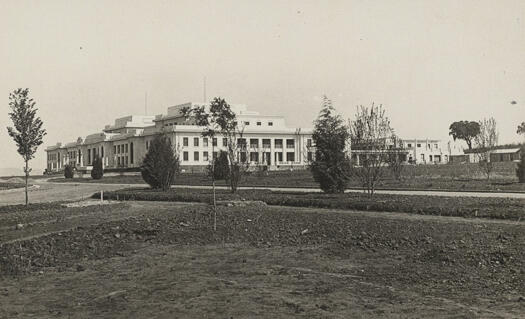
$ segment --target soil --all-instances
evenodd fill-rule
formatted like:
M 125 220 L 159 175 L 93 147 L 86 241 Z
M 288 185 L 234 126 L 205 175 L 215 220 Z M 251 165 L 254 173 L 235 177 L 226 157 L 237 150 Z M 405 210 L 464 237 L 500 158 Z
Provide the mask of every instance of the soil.
M 114 205 L 65 208 L 58 206 L 14 210 L 0 214 L 0 318 L 51 317 L 177 317 L 194 318 L 213 317 L 346 318 L 350 317 L 391 318 L 422 317 L 453 317 L 514 318 L 522 316 L 525 311 L 525 223 L 517 222 L 387 213 L 263 206 L 222 206 L 218 208 L 217 231 L 213 233 L 211 207 L 201 204 L 128 202 Z

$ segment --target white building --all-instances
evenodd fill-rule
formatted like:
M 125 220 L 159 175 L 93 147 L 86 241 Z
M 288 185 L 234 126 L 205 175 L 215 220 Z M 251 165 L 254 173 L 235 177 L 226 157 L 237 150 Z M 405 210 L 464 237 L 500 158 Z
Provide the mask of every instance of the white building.
M 207 166 L 212 158 L 225 148 L 224 137 L 218 136 L 212 140 L 202 136 L 203 128 L 192 124 L 192 120 L 184 117 L 181 112 L 183 107 L 207 106 L 207 104 L 192 102 L 169 107 L 167 113 L 154 116 L 141 116 L 133 115 L 116 119 L 113 125 L 106 125 L 102 132 L 89 135 L 74 142 L 65 144 L 58 143 L 47 148 L 47 171 L 62 171 L 67 163 L 77 166 L 78 170 L 90 170 L 95 155 L 101 157 L 105 170 L 138 170 L 151 142 L 156 134 L 163 132 L 167 134 L 180 158 L 182 169 L 189 170 L 200 170 Z M 279 169 L 293 167 L 304 167 L 313 156 L 311 148 L 311 129 L 287 128 L 284 117 L 263 115 L 256 112 L 248 111 L 245 105 L 231 105 L 232 109 L 236 114 L 239 125 L 243 130 L 241 143 L 246 143 L 246 148 L 239 154 L 242 159 L 246 159 L 252 165 L 266 165 L 270 169 Z

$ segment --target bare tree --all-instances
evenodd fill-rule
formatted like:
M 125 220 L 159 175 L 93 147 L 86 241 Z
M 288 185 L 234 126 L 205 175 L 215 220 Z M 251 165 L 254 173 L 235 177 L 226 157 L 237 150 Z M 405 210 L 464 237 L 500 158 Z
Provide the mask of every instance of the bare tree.
M 7 127 L 8 133 L 13 139 L 17 145 L 19 154 L 23 157 L 25 164 L 24 170 L 25 176 L 25 204 L 28 205 L 28 180 L 31 170 L 27 163 L 33 158 L 37 149 L 43 142 L 43 138 L 46 134 L 46 130 L 42 128 L 43 124 L 40 118 L 36 116 L 36 111 L 34 99 L 29 98 L 29 89 L 23 89 L 19 88 L 9 95 L 10 100 L 9 105 L 12 111 L 9 115 L 15 127 Z
M 376 186 L 383 177 L 385 167 L 390 155 L 389 148 L 393 135 L 393 131 L 390 125 L 390 121 L 386 115 L 382 105 L 377 106 L 374 103 L 370 108 L 362 106 L 358 106 L 355 120 L 350 120 L 349 126 L 352 152 L 355 160 L 354 164 L 358 164 L 358 168 L 353 170 L 361 182 L 363 187 L 371 197 L 374 193 Z
M 491 117 L 491 118 L 483 120 L 479 122 L 480 126 L 480 130 L 479 134 L 475 138 L 475 144 L 478 149 L 477 155 L 479 160 L 479 165 L 484 174 L 486 174 L 488 180 L 490 179 L 490 175 L 494 168 L 490 158 L 490 154 L 492 149 L 498 144 L 498 133 L 495 119 Z

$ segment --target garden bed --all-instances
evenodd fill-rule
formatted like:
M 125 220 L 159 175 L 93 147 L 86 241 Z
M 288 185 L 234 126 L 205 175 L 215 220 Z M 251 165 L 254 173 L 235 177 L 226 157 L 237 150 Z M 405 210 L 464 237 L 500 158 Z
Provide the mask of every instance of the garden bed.
M 217 190 L 217 201 L 232 200 L 240 200 L 261 201 L 269 205 L 342 209 L 349 209 L 371 211 L 402 212 L 416 214 L 443 216 L 472 217 L 485 218 L 519 220 L 525 217 L 525 199 L 498 198 L 458 197 L 452 197 L 417 195 L 405 195 L 377 194 L 371 197 L 365 194 L 356 193 L 334 194 L 291 192 L 275 192 L 267 190 L 240 190 L 235 195 L 225 190 Z M 183 202 L 197 202 L 212 203 L 212 190 L 190 189 L 175 189 L 165 192 L 148 189 L 138 189 L 135 188 L 104 192 L 104 199 L 121 200 L 162 201 Z M 95 193 L 92 198 L 100 198 L 100 193 Z

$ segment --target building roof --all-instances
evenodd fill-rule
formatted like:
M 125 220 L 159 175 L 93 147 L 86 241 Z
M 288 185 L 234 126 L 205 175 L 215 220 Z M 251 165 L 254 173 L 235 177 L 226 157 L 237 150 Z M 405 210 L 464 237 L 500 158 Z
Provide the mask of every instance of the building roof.
M 490 151 L 491 154 L 495 154 L 510 153 L 516 153 L 520 151 L 520 148 L 509 148 L 507 149 L 498 149 Z

